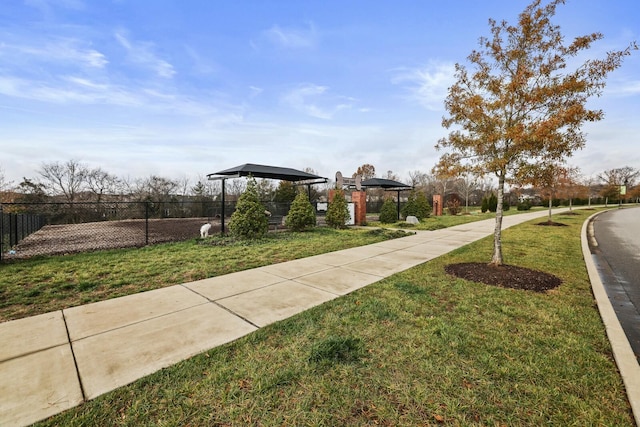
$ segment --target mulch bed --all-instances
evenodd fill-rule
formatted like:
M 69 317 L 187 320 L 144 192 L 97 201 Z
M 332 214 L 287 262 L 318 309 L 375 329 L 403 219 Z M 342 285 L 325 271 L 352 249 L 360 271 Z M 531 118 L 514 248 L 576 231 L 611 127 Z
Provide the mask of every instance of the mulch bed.
M 511 265 L 505 265 L 497 266 L 485 263 L 459 263 L 445 266 L 445 271 L 449 274 L 461 278 L 472 281 L 500 287 L 534 291 L 537 292 L 544 292 L 557 287 L 562 283 L 562 280 L 555 276 L 544 272 Z
M 550 221 L 546 221 L 539 223 L 535 224 L 537 225 L 542 226 L 567 226 L 567 224 L 552 221 L 548 220 Z

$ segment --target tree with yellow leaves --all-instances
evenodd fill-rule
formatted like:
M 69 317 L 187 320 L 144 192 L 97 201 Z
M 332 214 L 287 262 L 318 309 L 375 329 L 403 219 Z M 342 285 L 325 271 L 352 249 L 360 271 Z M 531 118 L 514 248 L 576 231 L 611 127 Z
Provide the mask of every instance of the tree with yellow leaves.
M 589 59 L 569 70 L 579 55 L 604 36 L 600 33 L 594 33 L 576 38 L 566 46 L 559 27 L 551 22 L 558 6 L 564 4 L 564 0 L 555 0 L 546 5 L 541 5 L 541 0 L 535 0 L 519 15 L 517 26 L 489 19 L 491 38 L 481 37 L 479 41 L 480 49 L 473 51 L 467 58 L 473 67 L 472 71 L 457 63 L 455 67 L 456 81 L 449 89 L 445 104 L 448 116 L 443 118 L 443 127 L 454 129 L 438 143 L 435 148 L 449 150 L 440 158 L 439 169 L 460 172 L 471 172 L 494 175 L 498 180 L 496 218 L 492 264 L 500 266 L 503 262 L 501 238 L 502 218 L 502 206 L 505 183 L 518 181 L 519 171 L 561 162 L 585 144 L 585 135 L 581 129 L 582 123 L 601 120 L 604 112 L 586 108 L 589 97 L 601 95 L 608 74 L 621 66 L 623 58 L 638 48 L 635 41 L 623 50 L 609 52 L 604 59 Z

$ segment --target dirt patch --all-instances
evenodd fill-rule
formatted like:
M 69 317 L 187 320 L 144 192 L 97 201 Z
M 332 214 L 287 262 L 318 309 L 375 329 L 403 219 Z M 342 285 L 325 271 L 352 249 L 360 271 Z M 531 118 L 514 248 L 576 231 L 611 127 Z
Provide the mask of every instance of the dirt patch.
M 550 220 L 544 222 L 538 223 L 535 225 L 542 226 L 567 226 L 567 224 L 556 222 Z
M 557 277 L 547 273 L 522 267 L 507 265 L 497 266 L 485 263 L 459 263 L 445 266 L 445 271 L 454 276 L 468 280 L 501 287 L 542 292 L 558 287 L 563 282 Z
M 153 244 L 187 240 L 200 237 L 199 231 L 201 226 L 207 222 L 207 218 L 171 218 L 169 219 L 150 219 L 147 226 L 144 219 L 96 222 L 77 224 L 49 225 L 30 235 L 13 248 L 14 254 L 2 254 L 5 259 L 27 258 L 39 255 L 56 255 L 132 247 L 140 247 L 149 244 Z M 210 235 L 220 232 L 220 221 L 212 222 L 212 227 L 209 231 Z

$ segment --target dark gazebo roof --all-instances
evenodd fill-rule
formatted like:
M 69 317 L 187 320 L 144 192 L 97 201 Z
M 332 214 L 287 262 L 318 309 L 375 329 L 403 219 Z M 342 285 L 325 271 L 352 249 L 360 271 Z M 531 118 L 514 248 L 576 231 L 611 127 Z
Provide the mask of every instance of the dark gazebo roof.
M 388 190 L 404 190 L 411 189 L 412 186 L 393 180 L 386 179 L 380 178 L 373 178 L 362 181 L 361 186 L 364 187 L 373 187 L 382 188 Z
M 208 179 L 242 177 L 251 176 L 258 178 L 262 178 L 275 179 L 294 182 L 314 180 L 322 180 L 322 182 L 327 182 L 327 178 L 322 177 L 295 169 L 255 164 L 248 163 L 242 165 L 207 175 Z

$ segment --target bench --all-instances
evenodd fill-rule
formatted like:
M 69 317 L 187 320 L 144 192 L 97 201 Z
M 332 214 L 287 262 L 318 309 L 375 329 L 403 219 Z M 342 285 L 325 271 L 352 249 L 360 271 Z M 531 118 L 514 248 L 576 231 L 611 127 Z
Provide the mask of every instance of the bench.
M 284 227 L 284 220 L 285 216 L 279 215 L 273 215 L 268 217 L 268 225 L 271 230 L 272 227 L 275 231 L 276 230 L 280 227 Z

